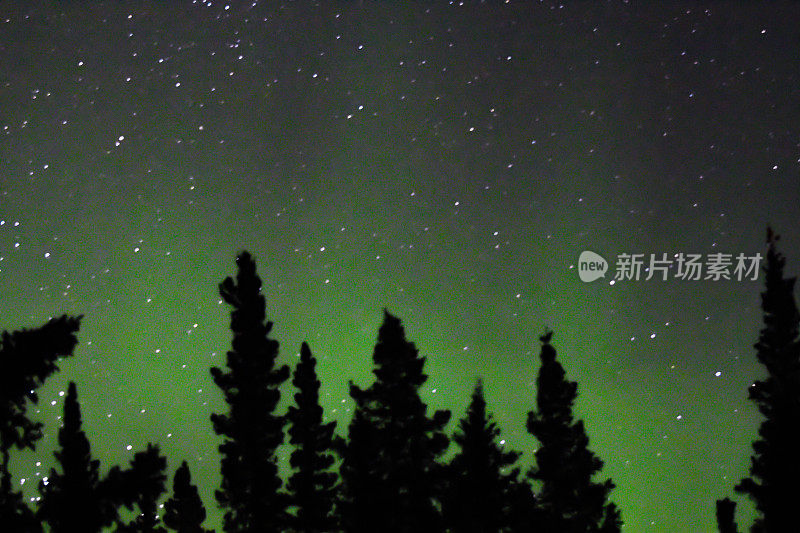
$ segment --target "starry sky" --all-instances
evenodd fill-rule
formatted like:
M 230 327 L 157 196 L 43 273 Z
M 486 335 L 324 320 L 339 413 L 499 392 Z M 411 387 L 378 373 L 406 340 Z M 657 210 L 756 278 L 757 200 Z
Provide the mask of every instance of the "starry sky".
M 47 428 L 36 452 L 15 454 L 14 477 L 30 499 L 50 467 L 67 383 L 76 381 L 86 430 L 104 471 L 156 441 L 168 457 L 170 473 L 186 458 L 209 512 L 208 526 L 221 524 L 213 493 L 219 482 L 217 444 L 208 416 L 226 409 L 207 369 L 223 363 L 229 345 L 228 310 L 218 297 L 217 283 L 235 272 L 235 254 L 245 248 L 255 255 L 282 361 L 293 364 L 304 339 L 318 358 L 326 417 L 338 420 L 342 436 L 352 409 L 346 382 L 371 383 L 371 355 L 384 307 L 400 318 L 427 361 L 423 395 L 431 408 L 449 408 L 460 419 L 479 375 L 507 446 L 524 451 L 523 465 L 529 466 L 536 443 L 525 431 L 525 414 L 534 406 L 539 336 L 546 326 L 556 331 L 553 342 L 570 378 L 580 382 L 576 412 L 586 423 L 592 449 L 605 461 L 628 532 L 713 531 L 715 499 L 730 494 L 746 471 L 760 416 L 745 398 L 748 385 L 762 374 L 752 349 L 761 323 L 758 280 L 682 280 L 675 277 L 611 281 L 618 254 L 763 254 L 767 222 L 781 234 L 789 274 L 799 273 L 800 159 L 800 6 L 694 2 L 636 5 L 615 1 L 563 4 L 548 2 L 471 3 L 151 2 L 4 2 L 0 12 L 0 328 L 33 327 L 60 313 L 85 314 L 75 355 L 43 386 L 35 415 Z M 578 255 L 593 250 L 611 263 L 607 277 L 585 284 L 578 277 Z M 748 525 L 753 509 L 740 499 L 740 521 Z

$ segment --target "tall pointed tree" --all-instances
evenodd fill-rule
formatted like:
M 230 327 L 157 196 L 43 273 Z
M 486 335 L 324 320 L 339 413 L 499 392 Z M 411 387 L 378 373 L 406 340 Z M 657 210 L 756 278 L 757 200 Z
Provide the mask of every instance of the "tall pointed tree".
M 553 332 L 546 332 L 541 338 L 541 366 L 537 380 L 537 410 L 528 414 L 527 429 L 541 444 L 535 454 L 537 464 L 529 471 L 529 477 L 541 485 L 538 495 L 544 530 L 565 533 L 619 532 L 620 518 L 616 505 L 607 501 L 614 484 L 609 480 L 597 484 L 592 479 L 601 469 L 604 463 L 588 449 L 588 439 L 582 421 L 573 419 L 572 407 L 577 395 L 577 383 L 568 381 L 563 367 L 556 359 L 556 350 L 549 344 Z
M 448 529 L 454 533 L 496 533 L 510 531 L 513 525 L 512 508 L 516 494 L 519 468 L 512 468 L 520 456 L 520 452 L 505 450 L 498 440 L 501 433 L 491 414 L 487 412 L 482 383 L 479 379 L 473 392 L 471 402 L 466 415 L 460 422 L 458 432 L 452 437 L 461 450 L 452 459 L 448 468 L 448 488 L 443 504 L 443 509 Z
M 351 383 L 350 393 L 357 405 L 349 428 L 349 442 L 344 450 L 341 471 L 345 492 L 341 508 L 345 532 L 354 533 L 381 531 L 387 533 L 435 532 L 443 530 L 441 517 L 438 509 L 443 473 L 437 459 L 447 448 L 448 440 L 443 430 L 450 417 L 450 411 L 436 411 L 430 418 L 418 392 L 428 378 L 423 372 L 425 358 L 419 356 L 414 344 L 407 341 L 399 319 L 384 311 L 384 319 L 373 354 L 375 381 L 368 389 L 362 389 Z
M 10 454 L 12 449 L 33 448 L 42 435 L 42 424 L 29 419 L 27 415 L 28 401 L 34 404 L 38 402 L 36 390 L 53 373 L 58 370 L 57 362 L 59 358 L 71 356 L 77 341 L 75 334 L 79 329 L 81 317 L 69 317 L 65 315 L 51 320 L 43 326 L 35 329 L 24 329 L 12 332 L 3 331 L 0 349 L 0 361 L 4 367 L 0 375 L 0 523 L 5 531 L 12 532 L 23 531 L 27 533 L 41 529 L 29 507 L 23 502 L 21 493 L 13 489 L 12 476 L 9 470 Z
M 795 278 L 784 278 L 785 259 L 775 246 L 779 238 L 768 228 L 768 250 L 764 269 L 766 287 L 761 296 L 764 326 L 755 347 L 758 360 L 765 368 L 767 377 L 754 383 L 749 390 L 749 396 L 764 417 L 759 430 L 759 439 L 753 443 L 754 454 L 751 461 L 750 476 L 741 481 L 735 490 L 747 495 L 754 501 L 759 514 L 751 529 L 754 533 L 787 531 L 797 527 L 797 503 L 800 499 L 800 456 L 797 451 L 800 438 L 800 344 L 798 338 L 798 326 L 800 319 L 794 296 Z
M 60 469 L 52 468 L 49 475 L 40 482 L 39 489 L 42 496 L 38 511 L 39 519 L 48 524 L 52 533 L 71 533 L 77 531 L 89 533 L 100 532 L 104 526 L 111 525 L 117 516 L 117 508 L 120 502 L 113 502 L 104 488 L 99 475 L 99 460 L 92 459 L 90 444 L 82 428 L 81 412 L 75 383 L 71 381 L 65 398 L 64 413 L 58 438 L 60 450 L 53 452 Z
M 717 525 L 719 533 L 738 533 L 738 529 L 735 520 L 735 515 L 736 503 L 732 500 L 728 498 L 725 498 L 716 502 L 716 511 Z
M 158 511 L 158 503 L 165 490 L 166 476 L 165 472 L 167 464 L 166 459 L 161 453 L 158 445 L 148 444 L 145 451 L 137 452 L 131 462 L 130 468 L 124 471 L 119 471 L 116 466 L 108 475 L 119 486 L 118 490 L 126 490 L 125 506 L 129 509 L 136 509 L 136 517 L 130 522 L 126 524 L 120 523 L 117 532 L 122 533 L 166 533 L 160 525 L 160 517 Z
M 227 353 L 227 372 L 215 367 L 210 370 L 214 381 L 220 388 L 229 407 L 228 414 L 211 414 L 214 431 L 225 438 L 220 446 L 222 485 L 215 495 L 224 512 L 224 530 L 230 533 L 258 531 L 262 533 L 282 532 L 287 519 L 288 496 L 280 491 L 282 483 L 278 473 L 276 450 L 283 443 L 285 418 L 274 413 L 281 397 L 279 387 L 289 376 L 289 366 L 276 367 L 279 344 L 269 337 L 273 322 L 265 321 L 265 300 L 261 292 L 261 281 L 256 272 L 256 263 L 246 250 L 237 257 L 238 273 L 235 281 L 229 276 L 219 286 L 220 296 L 233 308 L 230 324 L 233 336 L 232 350 Z
M 291 520 L 292 530 L 301 533 L 321 533 L 334 531 L 338 525 L 333 511 L 337 490 L 337 474 L 329 470 L 336 460 L 333 454 L 333 441 L 336 421 L 323 424 L 323 411 L 319 403 L 319 390 L 321 385 L 315 370 L 316 361 L 305 341 L 301 347 L 300 359 L 295 370 L 292 383 L 298 390 L 294 397 L 297 406 L 290 406 L 288 412 L 290 443 L 296 447 L 290 458 L 290 463 L 294 471 L 289 480 L 288 487 L 292 505 L 297 509 L 295 517 Z
M 173 481 L 173 495 L 165 504 L 165 510 L 163 521 L 168 528 L 179 533 L 211 533 L 211 531 L 204 529 L 202 525 L 206 518 L 206 512 L 196 486 L 191 483 L 191 475 L 187 462 L 183 461 L 180 467 L 176 470 Z

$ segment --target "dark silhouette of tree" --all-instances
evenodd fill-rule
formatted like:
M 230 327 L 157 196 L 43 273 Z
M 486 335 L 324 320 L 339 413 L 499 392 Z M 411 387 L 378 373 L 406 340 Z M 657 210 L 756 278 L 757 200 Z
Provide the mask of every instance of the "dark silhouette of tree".
M 71 533 L 79 530 L 88 533 L 100 532 L 104 526 L 111 525 L 117 517 L 117 509 L 121 502 L 111 500 L 111 494 L 99 476 L 99 460 L 92 459 L 90 443 L 82 429 L 81 413 L 75 383 L 71 382 L 65 399 L 64 412 L 58 438 L 60 450 L 53 453 L 60 467 L 60 473 L 56 468 L 52 468 L 48 477 L 40 482 L 39 489 L 42 496 L 38 510 L 38 518 L 49 525 L 53 533 Z
M 202 525 L 206 518 L 206 510 L 203 505 L 196 486 L 191 483 L 191 475 L 187 462 L 183 461 L 180 467 L 176 470 L 173 481 L 173 495 L 165 504 L 165 510 L 163 521 L 165 526 L 179 533 L 211 533 L 211 531 L 204 529 Z
M 349 442 L 343 451 L 341 471 L 345 492 L 341 507 L 344 530 L 353 533 L 382 531 L 388 533 L 434 532 L 443 530 L 438 506 L 443 478 L 442 466 L 435 461 L 448 447 L 448 439 L 442 430 L 450 418 L 450 411 L 436 411 L 432 418 L 427 416 L 427 408 L 419 396 L 419 390 L 428 378 L 423 372 L 425 357 L 420 357 L 413 343 L 406 341 L 404 331 L 399 319 L 384 311 L 384 319 L 373 354 L 375 382 L 365 391 L 350 382 L 350 393 L 356 404 L 354 415 L 349 427 Z
M 798 339 L 798 324 L 800 320 L 794 296 L 795 278 L 784 278 L 785 258 L 776 249 L 777 236 L 768 228 L 768 250 L 764 269 L 766 287 L 761 296 L 764 325 L 755 347 L 758 360 L 766 369 L 767 377 L 754 383 L 749 390 L 749 398 L 755 402 L 764 419 L 759 429 L 760 439 L 753 443 L 754 453 L 751 460 L 750 477 L 744 479 L 736 487 L 737 492 L 748 495 L 755 503 L 759 515 L 750 530 L 754 532 L 781 532 L 795 529 L 797 525 L 797 503 L 800 499 L 800 456 L 797 451 L 800 440 L 800 346 Z
M 471 401 L 466 415 L 459 423 L 460 430 L 454 434 L 453 439 L 460 449 L 448 466 L 448 489 L 443 500 L 443 510 L 446 523 L 452 533 L 497 533 L 507 531 L 512 527 L 511 508 L 514 499 L 519 469 L 511 469 L 520 456 L 519 452 L 505 450 L 498 442 L 500 431 L 486 407 L 482 382 L 479 380 L 473 392 Z
M 513 532 L 533 532 L 544 531 L 539 528 L 541 521 L 539 516 L 538 503 L 531 486 L 524 477 L 515 482 L 512 486 L 509 496 L 509 515 L 508 513 L 509 524 L 508 531 Z
M 222 485 L 215 495 L 224 512 L 224 529 L 228 532 L 252 532 L 269 533 L 282 531 L 287 519 L 288 496 L 280 491 L 282 483 L 278 475 L 276 450 L 283 443 L 285 418 L 274 414 L 281 395 L 278 388 L 289 376 L 289 366 L 275 367 L 279 346 L 277 341 L 268 337 L 273 322 L 265 322 L 265 299 L 260 293 L 261 281 L 256 272 L 255 261 L 246 250 L 237 257 L 238 272 L 236 282 L 228 276 L 219 286 L 220 295 L 233 309 L 231 316 L 232 350 L 227 353 L 227 372 L 215 367 L 210 370 L 214 381 L 220 388 L 229 407 L 228 414 L 211 414 L 214 431 L 225 438 L 220 446 Z
M 135 453 L 128 470 L 120 471 L 117 466 L 110 471 L 109 477 L 116 486 L 115 492 L 125 494 L 124 503 L 128 509 L 136 509 L 137 515 L 133 521 L 127 524 L 119 523 L 117 531 L 121 533 L 166 533 L 165 529 L 159 527 L 158 501 L 165 492 L 166 474 L 166 458 L 162 456 L 158 445 L 148 444 L 147 450 Z
M 718 529 L 719 533 L 739 533 L 735 520 L 735 513 L 736 503 L 728 498 L 716 501 L 716 514 Z
M 42 437 L 42 424 L 30 420 L 27 415 L 28 400 L 34 404 L 38 402 L 36 390 L 53 373 L 58 370 L 57 359 L 71 356 L 77 341 L 75 334 L 79 329 L 81 317 L 69 317 L 65 315 L 51 320 L 39 328 L 2 333 L 2 343 L 0 353 L 3 369 L 0 373 L 0 468 L 0 523 L 7 532 L 23 531 L 27 533 L 41 529 L 32 511 L 23 501 L 21 492 L 13 490 L 9 468 L 11 449 L 35 448 L 35 443 Z
M 292 505 L 297 508 L 296 515 L 291 522 L 293 531 L 305 533 L 320 533 L 334 531 L 337 525 L 333 511 L 337 490 L 337 473 L 329 471 L 335 461 L 333 453 L 333 442 L 336 421 L 323 424 L 323 411 L 319 403 L 320 382 L 315 371 L 316 361 L 307 345 L 304 341 L 301 347 L 300 360 L 295 370 L 292 383 L 299 390 L 294 396 L 296 406 L 289 406 L 287 417 L 291 425 L 288 431 L 291 443 L 295 448 L 290 457 L 290 463 L 294 471 L 287 485 Z
M 605 514 L 598 533 L 618 533 L 621 531 L 623 523 L 620 510 L 614 503 L 609 503 L 605 509 Z
M 542 530 L 547 531 L 557 531 L 561 533 L 588 533 L 602 531 L 619 531 L 620 516 L 615 505 L 606 501 L 614 485 L 610 480 L 600 483 L 592 482 L 593 476 L 602 469 L 603 463 L 588 448 L 588 440 L 582 420 L 573 421 L 572 407 L 577 395 L 577 383 L 566 380 L 564 369 L 556 359 L 556 351 L 550 344 L 552 332 L 548 331 L 540 339 L 542 343 L 541 358 L 542 363 L 537 380 L 537 410 L 528 413 L 527 430 L 539 440 L 540 446 L 536 453 L 536 466 L 530 470 L 529 477 L 541 484 L 541 490 L 537 493 L 542 516 Z

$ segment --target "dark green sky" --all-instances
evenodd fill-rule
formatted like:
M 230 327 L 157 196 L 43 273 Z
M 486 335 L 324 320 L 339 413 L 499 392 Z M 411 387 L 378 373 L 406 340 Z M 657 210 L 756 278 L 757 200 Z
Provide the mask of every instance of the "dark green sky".
M 752 349 L 760 324 L 760 281 L 580 281 L 575 268 L 581 250 L 597 251 L 612 263 L 620 253 L 762 253 L 767 221 L 782 234 L 790 274 L 799 272 L 800 164 L 798 7 L 689 3 L 635 8 L 621 2 L 559 3 L 318 5 L 310 2 L 200 3 L 174 2 L 0 3 L 0 328 L 32 327 L 61 312 L 86 314 L 75 355 L 42 390 L 39 416 L 48 429 L 36 453 L 18 454 L 13 467 L 30 497 L 51 463 L 67 382 L 76 380 L 88 435 L 104 469 L 127 461 L 149 441 L 158 442 L 169 457 L 170 474 L 186 458 L 216 527 L 217 443 L 207 415 L 225 409 L 207 369 L 222 363 L 229 344 L 228 317 L 215 285 L 235 271 L 234 254 L 247 247 L 257 260 L 282 357 L 291 362 L 305 339 L 319 360 L 326 414 L 346 424 L 351 406 L 346 382 L 370 383 L 371 357 L 383 306 L 403 320 L 409 337 L 428 358 L 425 397 L 433 408 L 451 408 L 460 419 L 479 375 L 508 445 L 530 454 L 536 443 L 524 433 L 525 413 L 534 406 L 539 334 L 548 325 L 568 375 L 579 382 L 578 414 L 585 419 L 593 450 L 605 461 L 628 532 L 712 531 L 715 498 L 726 496 L 745 473 L 759 417 L 746 400 L 747 386 L 761 374 Z

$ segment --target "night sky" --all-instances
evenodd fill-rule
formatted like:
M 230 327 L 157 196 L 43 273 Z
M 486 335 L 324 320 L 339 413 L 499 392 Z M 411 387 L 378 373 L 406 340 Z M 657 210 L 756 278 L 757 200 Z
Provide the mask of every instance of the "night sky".
M 318 358 L 326 413 L 344 436 L 352 405 L 346 383 L 371 384 L 372 352 L 384 307 L 403 320 L 407 335 L 428 359 L 423 395 L 430 408 L 450 408 L 461 419 L 477 377 L 481 377 L 507 446 L 524 451 L 526 469 L 537 443 L 525 432 L 525 414 L 534 407 L 540 333 L 548 326 L 568 377 L 580 383 L 576 412 L 586 423 L 591 448 L 605 461 L 628 532 L 714 531 L 714 505 L 746 474 L 760 416 L 747 400 L 747 387 L 763 374 L 752 348 L 761 325 L 759 280 L 611 280 L 618 254 L 763 254 L 767 222 L 781 234 L 789 275 L 800 273 L 800 32 L 800 6 L 703 3 L 633 6 L 625 2 L 469 4 L 259 2 L 150 2 L 4 2 L 0 14 L 0 328 L 34 327 L 61 313 L 85 314 L 76 352 L 41 390 L 37 418 L 47 425 L 36 452 L 14 455 L 15 480 L 31 499 L 50 466 L 67 383 L 76 380 L 86 430 L 103 470 L 128 461 L 152 440 L 169 458 L 169 478 L 186 458 L 209 513 L 208 527 L 221 524 L 213 493 L 219 482 L 218 444 L 208 414 L 227 409 L 207 370 L 222 363 L 230 344 L 229 311 L 217 294 L 217 283 L 236 272 L 235 254 L 245 248 L 255 255 L 282 361 L 293 363 L 304 339 Z M 578 255 L 588 249 L 611 263 L 606 278 L 583 284 L 577 274 Z M 753 511 L 740 505 L 740 520 L 748 525 Z

